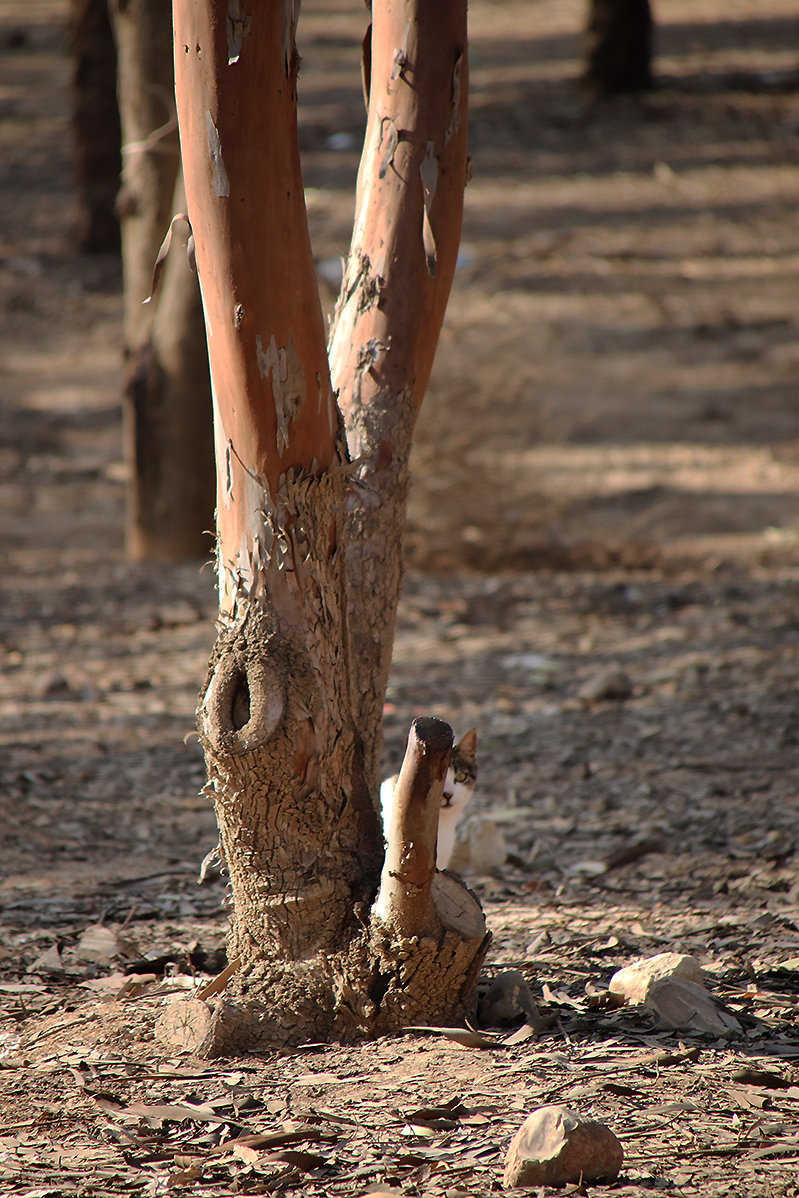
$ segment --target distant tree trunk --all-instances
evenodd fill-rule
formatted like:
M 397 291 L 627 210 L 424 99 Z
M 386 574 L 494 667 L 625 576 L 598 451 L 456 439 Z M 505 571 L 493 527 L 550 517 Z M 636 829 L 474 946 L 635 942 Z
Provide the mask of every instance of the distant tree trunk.
M 80 250 L 90 253 L 119 253 L 120 233 L 115 207 L 120 175 L 120 125 L 117 100 L 116 56 L 107 0 L 71 0 L 69 30 L 73 72 L 74 113 L 73 120 L 76 160 L 76 176 L 80 215 L 77 239 Z
M 215 399 L 220 630 L 197 715 L 234 903 L 226 996 L 167 1009 L 158 1034 L 213 1055 L 323 1036 L 349 1038 L 424 1023 L 452 1022 L 468 1012 L 488 939 L 478 902 L 455 878 L 435 871 L 435 838 L 444 777 L 451 752 L 451 730 L 434 719 L 416 721 L 397 789 L 385 863 L 378 814 L 378 763 L 386 666 L 400 582 L 400 559 L 411 430 L 425 390 L 455 266 L 466 175 L 466 0 L 375 0 L 371 52 L 371 102 L 358 190 L 355 231 L 331 349 L 345 422 L 332 388 L 302 189 L 296 118 L 295 10 L 283 0 L 265 0 L 249 16 L 240 0 L 175 0 L 176 84 L 188 202 L 202 287 Z
M 159 293 L 148 306 L 143 303 L 151 291 L 154 262 L 173 215 L 185 207 L 175 108 L 171 9 L 166 0 L 111 0 L 118 59 L 119 101 L 123 133 L 123 172 L 117 207 L 121 219 L 124 281 L 124 335 L 127 364 L 125 391 L 125 455 L 129 470 L 126 539 L 128 556 L 135 560 L 201 557 L 210 551 L 214 503 L 214 480 L 212 407 L 202 307 L 197 280 L 178 246 L 172 246 Z
M 586 37 L 586 65 L 584 80 L 586 88 L 598 97 L 649 89 L 652 85 L 652 46 L 653 22 L 649 0 L 591 0 Z

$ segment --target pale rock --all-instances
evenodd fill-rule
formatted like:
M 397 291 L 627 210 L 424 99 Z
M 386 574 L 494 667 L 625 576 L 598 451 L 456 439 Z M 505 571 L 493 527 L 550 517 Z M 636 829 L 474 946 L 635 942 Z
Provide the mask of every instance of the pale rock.
M 637 961 L 619 970 L 612 976 L 608 988 L 611 992 L 623 996 L 632 1005 L 643 1003 L 654 984 L 666 978 L 679 977 L 701 986 L 703 982 L 702 969 L 698 960 L 692 956 L 671 952 L 667 952 Z
M 548 1186 L 562 1186 L 571 1182 L 590 1182 L 601 1178 L 612 1179 L 618 1176 L 623 1162 L 623 1149 L 618 1139 L 606 1125 L 584 1119 L 577 1113 L 562 1105 L 546 1105 L 528 1115 L 513 1139 L 507 1152 L 503 1182 L 506 1188 Z
M 36 974 L 48 974 L 59 973 L 63 971 L 64 966 L 58 946 L 54 944 L 47 951 L 37 958 L 35 962 L 29 967 L 28 972 Z
M 77 946 L 76 953 L 78 960 L 91 962 L 104 965 L 108 964 L 115 958 L 129 954 L 131 945 L 111 929 L 102 925 L 92 925 L 85 930 L 81 936 Z
M 643 1008 L 653 1013 L 657 1018 L 659 1027 L 706 1033 L 725 1038 L 740 1033 L 742 1029 L 738 1020 L 702 986 L 677 976 L 664 978 L 651 985 Z
M 457 828 L 455 844 L 447 867 L 454 872 L 461 874 L 488 875 L 505 865 L 508 853 L 507 844 L 500 828 L 494 820 L 474 815 Z
M 633 692 L 633 686 L 629 677 L 624 670 L 614 666 L 603 670 L 586 680 L 577 691 L 577 698 L 588 704 L 611 700 L 622 701 L 630 697 Z

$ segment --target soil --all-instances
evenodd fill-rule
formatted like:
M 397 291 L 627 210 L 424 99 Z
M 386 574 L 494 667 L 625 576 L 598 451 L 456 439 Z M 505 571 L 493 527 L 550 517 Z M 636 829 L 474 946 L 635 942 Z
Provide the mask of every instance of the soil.
M 499 1189 L 507 1143 L 529 1109 L 558 1101 L 613 1127 L 626 1152 L 615 1194 L 799 1195 L 799 867 L 798 863 L 799 331 L 799 21 L 794 0 L 660 0 L 656 90 L 646 96 L 590 105 L 578 90 L 582 6 L 569 0 L 476 0 L 470 9 L 472 165 L 458 275 L 415 447 L 405 586 L 386 710 L 386 771 L 396 767 L 412 716 L 428 712 L 480 733 L 480 771 L 472 813 L 495 821 L 511 851 L 506 864 L 469 878 L 494 932 L 488 977 L 509 966 L 523 972 L 550 1026 L 534 1039 L 479 1048 L 423 1032 L 356 1047 L 317 1046 L 213 1064 L 165 1054 L 148 1036 L 164 996 L 224 967 L 224 882 L 213 870 L 197 885 L 199 864 L 217 840 L 192 718 L 215 628 L 212 570 L 124 561 L 120 401 L 120 262 L 76 254 L 64 0 L 0 2 L 0 186 L 1 515 L 0 692 L 0 1188 L 7 1194 L 244 1193 L 482 1195 Z M 341 0 L 321 0 L 301 17 L 301 126 L 310 222 L 321 276 L 331 280 L 348 243 L 358 140 L 365 123 L 357 69 L 364 9 Z M 662 1028 L 640 1007 L 613 1008 L 604 991 L 615 968 L 665 950 L 695 955 L 709 989 L 738 1020 L 725 1035 Z M 126 988 L 116 973 L 157 976 Z

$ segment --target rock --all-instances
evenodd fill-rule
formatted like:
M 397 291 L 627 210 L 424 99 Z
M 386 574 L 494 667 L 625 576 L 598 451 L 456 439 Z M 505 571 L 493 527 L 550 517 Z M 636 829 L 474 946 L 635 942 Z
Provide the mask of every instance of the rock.
M 57 943 L 36 959 L 36 961 L 28 968 L 28 973 L 43 974 L 57 974 L 63 972 L 64 966 Z
M 481 1027 L 511 1027 L 519 1023 L 522 1018 L 528 1019 L 534 1027 L 539 1021 L 539 1014 L 529 987 L 523 974 L 517 970 L 509 970 L 501 973 L 494 978 L 478 1005 L 478 1013 Z
M 612 1179 L 618 1176 L 623 1162 L 623 1148 L 618 1139 L 606 1125 L 582 1119 L 580 1115 L 562 1105 L 546 1105 L 528 1115 L 513 1139 L 507 1152 L 503 1182 L 505 1187 L 561 1186 L 570 1182 L 588 1182 L 603 1178 Z
M 46 676 L 42 681 L 39 688 L 38 697 L 48 701 L 57 701 L 74 700 L 79 698 L 79 694 L 72 689 L 67 679 L 61 673 L 53 673 Z
M 703 985 L 703 974 L 699 961 L 692 956 L 672 952 L 659 954 L 638 961 L 617 971 L 611 978 L 608 988 L 612 993 L 621 995 L 634 1005 L 644 1002 L 654 984 L 666 978 L 675 977 L 683 978 L 698 985 Z
M 706 1033 L 726 1037 L 740 1033 L 742 1029 L 738 1020 L 702 986 L 679 976 L 664 978 L 654 983 L 649 991 L 643 1008 L 651 1012 L 657 1017 L 659 1027 Z
M 131 943 L 119 936 L 113 930 L 102 925 L 92 925 L 83 932 L 78 943 L 76 954 L 78 961 L 88 961 L 104 965 L 109 964 L 115 957 L 130 955 Z
M 618 667 L 610 667 L 593 676 L 583 683 L 577 692 L 577 698 L 588 704 L 609 700 L 623 701 L 631 696 L 633 691 L 633 685 L 627 673 Z

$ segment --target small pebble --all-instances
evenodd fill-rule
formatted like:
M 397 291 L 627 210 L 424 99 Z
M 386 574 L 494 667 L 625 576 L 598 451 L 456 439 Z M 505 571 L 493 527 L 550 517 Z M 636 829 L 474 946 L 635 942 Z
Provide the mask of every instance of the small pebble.
M 633 684 L 625 671 L 617 667 L 610 667 L 593 676 L 583 683 L 577 692 L 577 697 L 585 703 L 590 704 L 609 700 L 622 701 L 627 699 L 633 694 Z

